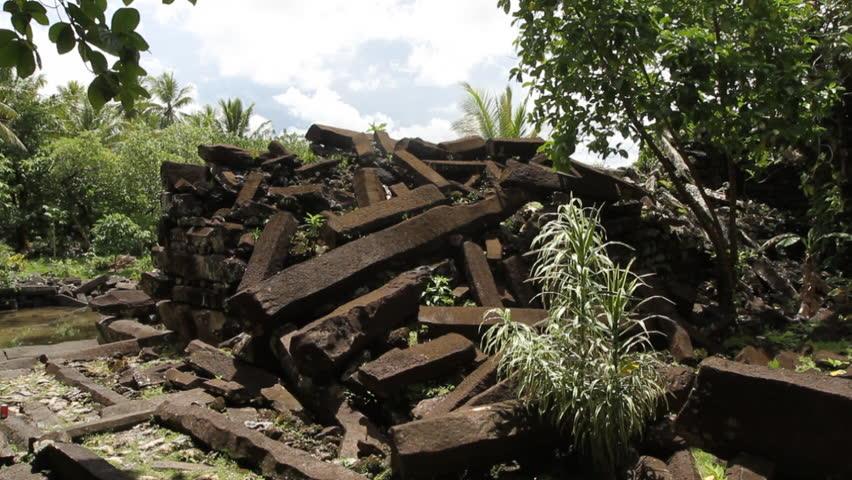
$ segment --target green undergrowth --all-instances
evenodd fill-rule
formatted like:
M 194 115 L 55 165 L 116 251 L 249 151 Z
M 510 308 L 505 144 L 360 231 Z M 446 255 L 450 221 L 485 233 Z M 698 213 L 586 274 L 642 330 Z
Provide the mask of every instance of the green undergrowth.
M 691 452 L 695 461 L 700 477 L 704 480 L 727 480 L 725 463 L 713 455 L 700 449 L 694 448 Z
M 105 274 L 111 274 L 125 277 L 138 281 L 142 273 L 153 270 L 151 258 L 147 255 L 136 259 L 132 263 L 117 262 L 117 258 L 113 256 L 102 256 L 86 255 L 78 258 L 52 258 L 44 257 L 30 259 L 26 258 L 19 263 L 14 275 L 19 283 L 30 277 L 37 276 L 59 278 L 71 278 L 90 279 Z

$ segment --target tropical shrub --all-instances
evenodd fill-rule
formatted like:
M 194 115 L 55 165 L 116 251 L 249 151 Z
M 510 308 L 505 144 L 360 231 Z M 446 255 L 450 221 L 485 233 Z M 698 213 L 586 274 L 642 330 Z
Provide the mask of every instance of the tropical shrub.
M 92 244 L 94 251 L 99 255 L 115 255 L 122 254 L 143 255 L 145 251 L 154 241 L 154 237 L 152 233 L 142 228 L 125 215 L 118 213 L 112 213 L 98 220 L 92 231 L 93 235 Z
M 546 218 L 547 222 L 533 242 L 532 254 L 537 256 L 531 278 L 542 286 L 540 297 L 550 314 L 541 329 L 512 321 L 510 310 L 491 310 L 488 315 L 498 317 L 498 324 L 483 335 L 483 350 L 499 356 L 499 376 L 511 379 L 519 398 L 570 435 L 577 449 L 590 457 L 598 468 L 610 471 L 623 462 L 630 442 L 642 433 L 646 423 L 652 416 L 663 393 L 656 356 L 651 351 L 646 323 L 635 314 L 634 292 L 642 283 L 642 279 L 631 272 L 631 265 L 619 266 L 605 252 L 609 245 L 599 224 L 599 211 L 582 207 L 580 200 L 574 199 Z

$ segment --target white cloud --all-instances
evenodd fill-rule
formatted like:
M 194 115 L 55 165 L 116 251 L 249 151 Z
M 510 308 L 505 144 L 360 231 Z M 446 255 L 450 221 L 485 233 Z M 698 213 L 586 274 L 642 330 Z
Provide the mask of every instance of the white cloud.
M 376 113 L 369 115 L 363 115 L 353 106 L 345 102 L 336 91 L 326 88 L 321 88 L 312 93 L 306 93 L 296 87 L 291 87 L 282 94 L 277 95 L 273 98 L 288 109 L 290 114 L 309 123 L 318 123 L 356 130 L 363 131 L 367 129 L 371 123 L 389 123 L 390 118 L 382 113 Z
M 454 139 L 458 137 L 452 130 L 450 121 L 442 118 L 433 118 L 426 124 L 420 124 L 395 128 L 391 126 L 389 133 L 393 138 L 419 137 L 425 140 L 437 143 L 440 142 Z
M 282 86 L 294 84 L 301 89 L 329 87 L 340 75 L 341 66 L 352 63 L 359 48 L 373 42 L 402 42 L 411 49 L 401 68 L 414 77 L 419 84 L 446 86 L 468 79 L 476 66 L 512 57 L 514 52 L 512 44 L 516 32 L 508 17 L 490 0 L 359 0 L 326 0 L 322 2 L 271 2 L 267 0 L 241 0 L 237 6 L 232 2 L 201 2 L 193 8 L 179 2 L 164 7 L 158 0 L 140 2 L 156 21 L 193 34 L 200 42 L 200 58 L 218 67 L 220 75 L 245 76 L 260 84 Z M 372 82 L 356 78 L 354 89 L 368 89 Z M 394 70 L 394 64 L 374 66 L 378 69 Z
M 381 71 L 379 67 L 375 65 L 371 65 L 364 71 L 357 71 L 351 74 L 353 78 L 350 79 L 347 85 L 349 89 L 356 92 L 365 91 L 372 91 L 381 90 L 386 91 L 397 87 L 398 83 L 396 79 L 391 76 L 387 71 Z
M 262 115 L 254 113 L 249 119 L 249 127 L 250 131 L 255 131 L 261 127 L 267 122 L 270 122 L 270 119 L 267 118 Z M 272 126 L 271 122 L 269 125 L 271 128 Z

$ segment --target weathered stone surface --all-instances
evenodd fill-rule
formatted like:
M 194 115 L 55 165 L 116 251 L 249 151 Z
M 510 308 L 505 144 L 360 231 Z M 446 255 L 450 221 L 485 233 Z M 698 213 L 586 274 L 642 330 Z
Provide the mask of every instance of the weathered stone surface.
M 400 168 L 415 181 L 418 185 L 433 184 L 443 191 L 448 190 L 451 185 L 446 179 L 414 155 L 406 151 L 402 150 L 398 147 L 393 156 L 393 163 Z
M 96 383 L 74 368 L 68 367 L 64 367 L 48 362 L 45 367 L 47 373 L 51 374 L 61 382 L 67 385 L 72 386 L 82 391 L 89 393 L 94 401 L 104 406 L 108 406 L 127 401 L 127 398 L 111 390 Z
M 228 295 L 229 289 L 219 286 L 212 286 L 208 288 L 199 287 L 188 285 L 176 285 L 171 292 L 171 298 L 176 302 L 185 303 L 196 307 L 205 308 L 222 309 L 225 301 Z
M 536 297 L 536 292 L 531 282 L 528 282 L 530 274 L 530 267 L 526 260 L 520 255 L 514 255 L 502 261 L 505 279 L 512 294 L 520 307 L 540 307 L 540 302 Z
M 292 238 L 298 227 L 298 222 L 293 215 L 287 212 L 281 212 L 271 217 L 259 237 L 238 288 L 240 290 L 253 286 L 281 270 L 287 257 Z
M 256 159 L 247 150 L 231 145 L 202 145 L 198 147 L 198 155 L 207 162 L 218 166 L 237 169 L 244 169 L 253 167 L 257 165 Z
M 464 158 L 479 159 L 483 158 L 487 155 L 486 142 L 482 137 L 475 135 L 463 137 L 452 141 L 442 142 L 437 145 L 445 150 L 455 158 Z
M 478 466 L 487 466 L 517 455 L 547 443 L 547 439 L 535 425 L 534 421 L 526 416 L 519 404 L 512 401 L 488 406 L 459 410 L 446 415 L 432 417 L 396 426 L 391 428 L 392 448 L 392 463 L 395 470 L 404 478 L 431 477 L 444 473 L 451 473 Z
M 676 425 L 680 433 L 693 445 L 723 456 L 742 451 L 761 456 L 775 463 L 781 471 L 809 475 L 852 475 L 852 465 L 846 457 L 846 441 L 852 421 L 852 381 L 820 374 L 802 374 L 733 362 L 719 358 L 711 358 L 701 362 L 695 387 L 677 418 Z
M 147 346 L 165 342 L 172 333 L 170 330 L 161 330 L 148 325 L 142 324 L 134 320 L 118 319 L 108 323 L 101 331 L 104 336 L 107 343 L 111 342 L 134 339 L 138 340 L 140 345 Z
M 227 452 L 230 457 L 237 461 L 248 463 L 260 468 L 264 475 L 281 480 L 295 478 L 317 480 L 366 480 L 363 476 L 341 466 L 319 461 L 306 452 L 289 447 L 258 432 L 250 429 L 229 419 L 224 415 L 198 406 L 181 406 L 165 403 L 156 410 L 156 418 L 168 426 L 191 436 L 200 442 L 216 450 Z
M 343 427 L 344 434 L 340 444 L 338 458 L 359 458 L 371 455 L 386 456 L 390 451 L 389 442 L 385 435 L 362 413 L 352 408 L 347 402 L 343 401 L 335 413 L 335 420 Z
M 321 175 L 330 170 L 335 168 L 340 164 L 339 160 L 333 159 L 319 159 L 313 162 L 305 164 L 299 167 L 294 171 L 296 175 L 301 178 L 309 178 L 317 175 Z
M 435 185 L 425 185 L 415 189 L 405 196 L 397 197 L 365 207 L 356 209 L 343 215 L 328 215 L 326 226 L 330 236 L 329 242 L 336 243 L 348 238 L 352 238 L 377 231 L 399 222 L 408 215 L 415 215 L 432 207 L 449 202 Z
M 216 348 L 194 339 L 187 348 L 189 354 L 188 363 L 196 370 L 221 380 L 238 383 L 245 386 L 251 392 L 259 392 L 261 388 L 267 387 L 277 383 L 277 376 L 236 359 Z
M 478 338 L 484 330 L 500 321 L 496 315 L 485 315 L 493 308 L 485 307 L 439 307 L 421 306 L 418 313 L 418 323 L 428 326 L 429 330 L 440 334 L 445 333 L 457 333 L 472 339 Z M 547 310 L 535 309 L 511 308 L 510 311 L 512 320 L 531 326 L 547 318 Z
M 637 480 L 676 480 L 668 469 L 666 463 L 659 459 L 651 456 L 643 455 L 637 461 L 632 470 L 630 478 Z
M 172 368 L 165 373 L 165 378 L 168 384 L 175 388 L 182 390 L 188 390 L 200 387 L 204 380 L 201 378 L 191 373 Z
M 248 174 L 238 195 L 235 202 L 236 206 L 243 206 L 254 200 L 258 192 L 260 186 L 264 178 L 263 173 L 259 171 L 253 171 Z
M 486 166 L 484 162 L 471 160 L 424 160 L 425 164 L 440 174 L 444 176 L 455 178 L 467 178 L 471 175 L 484 173 Z
M 353 174 L 353 187 L 357 204 L 361 208 L 369 206 L 380 202 L 386 200 L 386 196 L 385 191 L 375 168 L 360 168 Z
M 61 472 L 62 478 L 78 480 L 132 480 L 134 477 L 128 473 L 119 470 L 93 452 L 82 446 L 69 443 L 53 443 L 48 445 L 38 453 L 35 461 L 41 468 L 45 468 L 55 472 Z
M 32 448 L 34 442 L 40 439 L 44 433 L 35 424 L 28 421 L 23 417 L 18 415 L 12 415 L 4 419 L 0 419 L 0 433 L 4 435 L 9 442 L 21 450 L 28 451 Z
M 268 190 L 269 195 L 283 199 L 291 198 L 296 200 L 300 206 L 309 211 L 320 211 L 329 209 L 331 205 L 326 187 L 321 184 L 310 184 L 293 185 L 285 187 L 270 187 Z
M 499 238 L 495 237 L 490 237 L 485 240 L 486 257 L 490 264 L 496 263 L 502 260 L 503 251 L 503 247 L 502 243 Z
M 125 317 L 137 317 L 149 315 L 154 312 L 155 303 L 153 299 L 143 292 L 139 290 L 112 290 L 106 294 L 98 297 L 90 301 L 90 307 L 97 312 L 107 315 L 117 315 Z
M 510 158 L 516 157 L 525 162 L 529 160 L 536 155 L 537 151 L 544 143 L 543 139 L 537 137 L 533 138 L 493 138 L 486 141 L 486 149 L 488 153 L 492 158 L 500 160 L 506 160 Z
M 274 410 L 280 413 L 287 413 L 305 420 L 309 420 L 309 415 L 297 398 L 283 386 L 278 383 L 269 387 L 266 387 L 260 390 L 261 395 L 270 405 Z
M 48 358 L 55 359 L 61 359 L 65 361 L 88 361 L 100 358 L 122 357 L 135 355 L 140 352 L 141 346 L 136 339 L 130 339 L 79 349 L 75 351 L 65 352 L 54 355 L 47 354 Z
M 37 471 L 32 465 L 25 463 L 21 464 L 18 464 L 6 467 L 0 467 L 0 480 L 48 480 L 48 477 L 42 473 Z
M 497 371 L 498 363 L 494 358 L 489 358 L 472 372 L 458 385 L 449 393 L 441 398 L 431 405 L 423 412 L 423 416 L 434 416 L 447 414 L 459 408 L 471 399 L 494 385 L 497 379 Z
M 163 249 L 153 249 L 152 255 L 155 266 L 165 273 L 181 277 L 191 281 L 208 281 L 231 285 L 239 282 L 245 272 L 246 264 L 241 260 L 221 255 L 191 255 L 171 250 L 167 251 Z
M 479 245 L 470 241 L 466 241 L 462 246 L 465 272 L 472 295 L 480 306 L 498 308 L 503 306 L 502 300 L 497 288 L 493 275 L 486 259 L 485 253 Z
M 182 180 L 193 186 L 195 189 L 203 191 L 209 189 L 210 175 L 209 169 L 203 165 L 199 165 L 183 163 L 178 163 L 166 161 L 161 164 L 160 171 L 160 175 L 163 186 L 167 191 L 175 192 L 178 182 Z
M 407 152 L 420 159 L 435 159 L 442 160 L 448 158 L 448 152 L 437 145 L 423 140 L 419 138 L 404 138 L 396 144 L 395 151 L 402 151 Z
M 411 190 L 403 183 L 396 183 L 398 184 L 391 185 L 390 188 L 394 196 L 399 197 L 408 194 Z
M 380 150 L 382 154 L 386 155 L 390 155 L 395 151 L 398 141 L 392 139 L 386 132 L 382 131 L 376 131 L 374 134 L 374 139 Z
M 456 334 L 448 334 L 433 340 L 404 349 L 393 349 L 376 359 L 361 366 L 358 371 L 358 378 L 368 388 L 378 395 L 387 395 L 407 385 L 441 377 L 473 361 L 476 356 L 476 350 L 472 342 L 466 338 Z
M 490 197 L 475 204 L 437 207 L 406 221 L 341 246 L 319 256 L 288 268 L 251 288 L 241 291 L 229 300 L 229 306 L 235 314 L 250 322 L 257 324 L 274 320 L 284 320 L 311 311 L 329 299 L 325 298 L 328 292 L 351 288 L 374 273 L 404 258 L 408 259 L 409 264 L 421 255 L 438 250 L 445 245 L 444 240 L 451 234 L 488 226 L 515 212 L 524 202 L 524 196 L 507 195 Z
M 665 391 L 665 395 L 658 409 L 658 414 L 663 415 L 669 413 L 677 413 L 683 406 L 686 402 L 695 381 L 695 373 L 692 368 L 680 365 L 670 365 L 666 364 L 660 368 Z
M 675 480 L 702 480 L 702 479 L 697 469 L 693 455 L 689 450 L 683 449 L 676 452 L 666 461 L 667 468 Z M 728 477 L 729 480 L 733 477 Z
M 150 297 L 156 299 L 160 299 L 168 297 L 173 287 L 173 280 L 169 277 L 157 271 L 152 272 L 145 272 L 141 274 L 139 284 L 141 289 Z
M 309 324 L 292 334 L 290 342 L 290 354 L 300 371 L 306 375 L 325 377 L 341 370 L 349 360 L 375 340 L 398 326 L 417 313 L 419 301 L 425 282 L 429 277 L 431 269 L 425 267 L 404 273 L 380 288 L 355 299 L 341 306 L 329 314 Z
M 740 454 L 729 462 L 729 466 L 726 470 L 726 480 L 764 480 L 773 479 L 775 472 L 775 467 L 773 463 L 761 458 L 746 454 Z
M 136 425 L 149 421 L 153 415 L 154 409 L 153 403 L 147 408 L 138 410 L 134 412 L 126 413 L 120 415 L 106 416 L 93 421 L 72 425 L 66 428 L 65 432 L 70 438 L 75 440 L 92 434 L 119 431 L 128 429 Z
M 605 171 L 574 162 L 571 163 L 571 171 L 567 173 L 560 172 L 535 164 L 526 164 L 509 160 L 506 170 L 502 174 L 500 181 L 501 186 L 523 188 L 529 191 L 544 194 L 555 191 L 571 192 L 582 199 L 592 201 L 606 201 L 613 202 L 622 199 L 640 199 L 644 194 L 642 189 Z
M 317 124 L 313 124 L 308 130 L 305 135 L 306 139 L 311 142 L 345 150 L 354 150 L 358 156 L 365 156 L 372 153 L 371 137 L 363 133 L 345 129 Z
M 517 400 L 517 396 L 512 388 L 511 384 L 507 380 L 503 380 L 476 395 L 462 405 L 462 407 L 474 407 L 504 402 L 508 401 Z
M 771 355 L 763 349 L 749 345 L 745 347 L 736 355 L 735 360 L 739 362 L 752 365 L 767 366 L 771 360 Z
M 77 287 L 73 290 L 73 294 L 76 296 L 81 294 L 88 295 L 105 285 L 109 279 L 109 275 L 101 275 L 84 283 Z
M 57 357 L 83 349 L 86 349 L 99 346 L 97 340 L 91 339 L 79 340 L 59 343 L 51 345 L 39 345 L 15 347 L 7 348 L 0 350 L 0 358 L 7 360 L 12 360 L 26 358 L 36 358 L 42 355 L 49 357 Z

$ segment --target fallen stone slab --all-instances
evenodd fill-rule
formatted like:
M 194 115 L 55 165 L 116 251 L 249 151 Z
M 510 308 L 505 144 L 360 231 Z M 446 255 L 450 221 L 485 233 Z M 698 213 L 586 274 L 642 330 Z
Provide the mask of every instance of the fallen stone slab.
M 309 211 L 320 211 L 329 209 L 331 205 L 326 187 L 321 184 L 312 184 L 293 185 L 285 187 L 270 187 L 267 193 L 271 196 L 283 199 L 291 198 L 296 200 L 300 206 Z M 279 206 L 283 204 L 279 200 Z
M 516 401 L 460 410 L 444 415 L 431 417 L 391 427 L 392 463 L 395 469 L 404 479 L 415 478 L 430 478 L 440 474 L 456 472 L 479 466 L 486 466 L 530 452 L 548 443 L 548 435 L 542 435 L 542 429 L 537 427 L 534 420 L 526 415 L 522 407 Z
M 411 154 L 420 159 L 436 159 L 443 160 L 448 158 L 448 152 L 436 144 L 417 138 L 405 138 L 396 143 L 395 151 L 403 151 Z
M 386 194 L 382 183 L 375 168 L 360 168 L 355 171 L 352 179 L 356 202 L 359 208 L 366 207 L 380 202 L 386 200 Z
M 317 124 L 313 124 L 306 133 L 305 138 L 311 142 L 321 144 L 328 147 L 332 147 L 344 150 L 353 150 L 360 158 L 372 154 L 372 137 L 364 133 L 354 131 L 340 128 Z
M 498 308 L 503 306 L 501 296 L 498 291 L 494 278 L 489 266 L 485 253 L 479 245 L 470 241 L 465 241 L 462 247 L 465 274 L 473 297 L 480 306 Z
M 97 347 L 98 343 L 96 339 L 87 339 L 59 343 L 51 345 L 39 345 L 15 347 L 7 348 L 0 351 L 0 356 L 6 360 L 37 358 L 42 355 L 50 357 L 57 357 L 83 349 Z
M 25 463 L 13 465 L 6 467 L 0 467 L 0 479 L 5 480 L 48 480 L 48 477 L 34 468 L 31 464 Z
M 746 454 L 740 454 L 729 462 L 726 472 L 726 480 L 766 480 L 774 478 L 775 474 L 775 467 L 773 463 L 761 458 Z
M 157 271 L 153 272 L 143 272 L 140 276 L 140 281 L 139 283 L 141 290 L 151 297 L 156 299 L 160 299 L 168 297 L 174 286 L 173 280 L 172 278 Z
M 463 366 L 470 364 L 476 357 L 475 345 L 465 337 L 455 334 L 448 334 L 433 340 L 404 349 L 393 349 L 370 362 L 363 364 L 358 370 L 358 379 L 370 390 L 378 395 L 386 396 L 408 385 L 438 378 L 453 372 Z
M 392 192 L 394 196 L 398 197 L 403 196 L 407 194 L 411 191 L 404 183 L 397 183 L 389 187 Z
M 481 137 L 477 135 L 463 137 L 452 141 L 442 142 L 437 145 L 444 150 L 445 150 L 454 158 L 465 158 L 480 159 L 485 158 L 487 154 L 486 141 Z
M 13 447 L 9 444 L 5 434 L 0 430 L 0 469 L 4 465 L 8 465 L 14 462 L 15 454 Z M 1 474 L 0 478 L 2 478 Z
M 191 436 L 198 441 L 212 449 L 225 452 L 235 461 L 247 463 L 259 468 L 266 475 L 276 479 L 286 480 L 295 478 L 314 480 L 365 480 L 366 478 L 342 466 L 323 462 L 300 450 L 288 446 L 231 420 L 227 416 L 199 406 L 182 406 L 165 403 L 157 409 L 155 415 L 157 420 L 169 427 Z
M 171 292 L 171 297 L 174 301 L 191 305 L 197 307 L 208 309 L 215 309 L 220 310 L 224 308 L 224 303 L 229 294 L 230 289 L 223 286 L 214 286 L 212 285 L 208 288 L 199 287 L 187 285 L 175 285 Z
M 543 139 L 537 137 L 515 138 L 500 138 L 489 139 L 486 143 L 486 149 L 488 153 L 492 158 L 500 160 L 506 160 L 510 158 L 518 158 L 522 161 L 528 161 L 535 156 L 539 148 L 545 143 Z
M 584 200 L 613 202 L 623 199 L 641 199 L 646 193 L 639 187 L 603 170 L 572 162 L 569 172 L 557 172 L 552 169 L 535 164 L 527 164 L 510 160 L 500 179 L 500 186 L 520 188 L 539 194 L 545 194 L 556 191 L 570 192 Z
M 375 131 L 374 134 L 374 139 L 380 151 L 384 155 L 391 155 L 395 151 L 398 141 L 391 138 L 386 132 L 382 131 Z
M 384 457 L 388 455 L 390 451 L 389 441 L 379 428 L 363 414 L 349 405 L 347 401 L 343 401 L 335 413 L 335 420 L 343 427 L 344 434 L 339 447 L 338 458 L 356 459 L 373 455 Z
M 276 412 L 289 414 L 297 417 L 305 421 L 310 421 L 308 413 L 296 397 L 280 383 L 272 386 L 263 388 L 260 392 L 262 397 Z
M 148 412 L 151 416 L 158 406 L 167 401 L 175 404 L 184 405 L 200 405 L 204 406 L 209 405 L 214 402 L 215 398 L 207 393 L 203 388 L 193 388 L 195 389 L 177 392 L 173 392 L 144 399 L 133 400 L 102 408 L 100 413 L 103 420 L 112 417 L 116 417 L 144 412 Z
M 471 339 L 478 339 L 486 329 L 500 322 L 498 315 L 487 315 L 492 308 L 484 307 L 446 307 L 420 306 L 418 314 L 418 323 L 428 326 L 430 332 L 434 332 L 438 334 L 451 333 L 457 333 Z M 548 312 L 542 309 L 510 308 L 509 310 L 513 321 L 532 326 L 547 318 Z
M 63 423 L 59 416 L 46 406 L 37 401 L 26 401 L 21 404 L 21 412 L 27 416 L 41 431 L 53 431 L 61 427 Z
M 135 318 L 149 315 L 154 312 L 155 303 L 153 299 L 140 290 L 112 290 L 106 294 L 93 299 L 88 303 L 92 309 L 97 312 L 106 315 L 113 315 L 130 318 Z
M 40 450 L 36 456 L 35 463 L 39 468 L 62 473 L 63 478 L 78 480 L 133 480 L 134 476 L 119 470 L 87 448 L 79 445 L 68 443 L 53 443 L 47 445 L 44 449 Z
M 673 480 L 703 480 L 698 471 L 692 454 L 689 450 L 683 449 L 676 452 L 670 456 L 666 463 L 668 471 L 672 474 Z M 728 476 L 728 480 L 734 480 L 735 477 Z
M 294 172 L 297 177 L 304 178 L 308 178 L 317 175 L 321 175 L 335 168 L 339 165 L 340 161 L 335 159 L 319 159 L 317 160 L 303 165 L 297 168 Z
M 218 254 L 208 255 L 194 255 L 182 252 L 155 247 L 152 251 L 152 258 L 156 267 L 165 273 L 183 278 L 190 281 L 201 281 L 214 282 L 229 285 L 237 284 L 241 280 L 247 265 L 239 259 Z
M 409 266 L 422 255 L 437 251 L 446 245 L 445 240 L 452 234 L 487 227 L 514 213 L 527 199 L 522 195 L 496 195 L 469 205 L 435 207 L 422 214 L 401 223 L 340 246 L 324 254 L 290 267 L 253 287 L 241 291 L 229 299 L 228 306 L 234 314 L 257 326 L 273 321 L 292 320 L 303 314 L 311 314 L 313 310 L 328 301 L 327 293 L 356 287 L 374 273 L 406 258 Z
M 257 166 L 257 162 L 253 155 L 247 150 L 231 145 L 224 145 L 219 144 L 215 145 L 200 145 L 198 148 L 198 155 L 207 162 L 222 167 L 237 169 L 247 169 Z
M 424 160 L 425 164 L 440 174 L 447 177 L 460 177 L 467 178 L 472 175 L 484 173 L 486 166 L 484 162 L 471 160 Z
M 462 407 L 475 407 L 510 401 L 516 401 L 518 397 L 508 380 L 502 380 L 478 394 L 474 396 L 463 404 Z
M 471 399 L 494 385 L 497 380 L 497 371 L 498 363 L 494 358 L 489 358 L 467 376 L 449 393 L 432 404 L 421 413 L 423 417 L 442 415 L 447 414 L 461 407 Z
M 418 185 L 433 184 L 443 191 L 449 190 L 451 186 L 449 182 L 442 176 L 417 157 L 409 152 L 402 150 L 398 147 L 392 158 L 393 163 L 411 177 L 414 182 Z
M 315 377 L 326 377 L 342 370 L 347 362 L 378 338 L 402 324 L 417 313 L 420 296 L 433 269 L 423 267 L 400 275 L 387 284 L 347 303 L 325 316 L 308 324 L 291 335 L 289 352 L 300 372 Z
M 82 294 L 88 295 L 105 285 L 109 279 L 109 275 L 101 275 L 84 283 L 77 287 L 73 291 L 74 296 Z
M 503 248 L 502 243 L 499 238 L 495 237 L 490 237 L 485 240 L 485 245 L 486 257 L 490 264 L 494 264 L 501 261 L 503 253 Z
M 414 215 L 433 207 L 449 201 L 435 185 L 424 185 L 401 197 L 396 197 L 365 207 L 356 209 L 343 215 L 328 215 L 326 224 L 327 240 L 332 244 L 341 243 L 345 240 L 377 231 L 397 223 L 407 216 Z
M 160 169 L 160 177 L 165 190 L 173 192 L 177 191 L 178 182 L 182 180 L 190 185 L 195 189 L 199 191 L 204 191 L 209 190 L 210 176 L 210 171 L 206 166 L 186 163 L 178 163 L 166 161 L 161 164 Z
M 728 458 L 737 452 L 748 452 L 774 462 L 781 472 L 811 476 L 834 475 L 842 477 L 852 475 L 852 465 L 846 457 L 846 443 L 852 423 L 852 383 L 845 379 L 810 373 L 798 373 L 739 363 L 719 358 L 709 358 L 700 364 L 695 386 L 676 420 L 676 429 L 690 444 Z
M 52 355 L 47 353 L 47 358 L 54 360 L 67 362 L 74 361 L 88 361 L 103 358 L 112 358 L 130 356 L 138 354 L 142 348 L 138 340 L 134 339 L 129 339 L 90 347 L 70 352 L 63 352 Z
M 188 390 L 198 388 L 204 383 L 204 379 L 190 373 L 173 368 L 165 372 L 165 378 L 167 383 L 174 388 L 182 390 Z
M 149 421 L 153 415 L 154 408 L 152 404 L 151 407 L 146 409 L 134 412 L 104 417 L 93 421 L 75 424 L 64 429 L 66 434 L 73 440 L 77 440 L 86 436 L 94 434 L 120 431 L 129 429 L 136 425 Z
M 127 398 L 107 388 L 96 383 L 74 368 L 68 367 L 63 367 L 49 361 L 45 366 L 45 370 L 61 382 L 85 392 L 89 393 L 94 401 L 102 405 L 107 406 L 113 405 L 127 401 Z
M 243 206 L 254 200 L 257 194 L 264 177 L 262 172 L 258 171 L 253 171 L 247 175 L 242 187 L 236 198 L 235 205 L 239 206 Z
M 235 382 L 246 387 L 250 393 L 259 393 L 262 388 L 277 384 L 278 380 L 276 376 L 266 371 L 243 362 L 228 355 L 222 351 L 197 340 L 193 340 L 187 348 L 189 355 L 187 362 L 192 368 L 215 378 L 230 382 Z
M 221 397 L 226 400 L 229 404 L 246 404 L 251 400 L 253 396 L 243 384 L 232 381 L 228 381 L 216 378 L 207 380 L 202 384 L 202 388 L 208 393 L 217 397 Z
M 514 255 L 502 261 L 504 276 L 507 283 L 508 287 L 520 307 L 540 307 L 540 302 L 536 297 L 536 292 L 532 283 L 528 281 L 530 274 L 530 267 L 526 260 L 520 255 Z
M 133 320 L 119 319 L 110 322 L 101 330 L 107 343 L 112 342 L 126 340 L 137 340 L 140 346 L 152 346 L 168 342 L 173 332 L 169 330 L 161 330 L 148 325 L 143 324 Z
M 4 419 L 0 419 L 0 434 L 3 434 L 8 441 L 20 450 L 31 451 L 34 443 L 43 437 L 44 432 L 31 422 L 22 416 L 18 415 L 11 415 Z
M 237 290 L 241 290 L 255 285 L 281 270 L 287 257 L 292 238 L 298 228 L 298 222 L 293 215 L 287 212 L 281 212 L 272 216 L 267 223 L 256 243 L 242 279 Z

